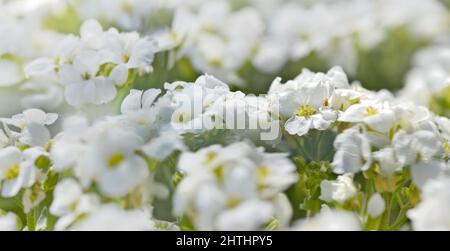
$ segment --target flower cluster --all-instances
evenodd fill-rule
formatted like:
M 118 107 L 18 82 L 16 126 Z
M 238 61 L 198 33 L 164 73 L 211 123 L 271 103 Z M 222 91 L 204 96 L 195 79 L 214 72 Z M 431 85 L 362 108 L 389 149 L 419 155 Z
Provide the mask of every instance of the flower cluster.
M 156 47 L 153 41 L 147 38 L 140 38 L 138 33 L 120 33 L 115 29 L 104 30 L 96 20 L 88 20 L 80 27 L 80 37 L 69 35 L 59 42 L 59 46 L 52 52 L 52 57 L 40 58 L 32 62 L 25 67 L 25 72 L 29 76 L 43 75 L 54 79 L 64 87 L 64 96 L 67 103 L 73 106 L 81 106 L 87 104 L 102 104 L 112 101 L 116 96 L 117 92 L 116 88 L 124 85 L 135 71 L 149 71 Z
M 428 106 L 435 112 L 441 115 L 449 116 L 450 112 L 450 102 L 449 98 L 450 88 L 450 67 L 449 63 L 450 55 L 450 47 L 448 41 L 441 39 L 442 40 L 431 46 L 421 50 L 414 56 L 414 67 L 408 72 L 405 86 L 400 92 L 400 98 L 407 100 L 411 100 L 420 105 Z
M 181 1 L 178 6 L 183 5 L 175 11 L 172 27 L 161 40 L 169 46 L 182 46 L 177 50 L 178 58 L 185 54 L 199 72 L 208 72 L 237 84 L 244 82 L 239 77 L 239 72 L 248 62 L 259 71 L 266 73 L 276 73 L 289 61 L 295 62 L 312 54 L 317 54 L 331 65 L 342 65 L 348 72 L 355 73 L 358 63 L 357 49 L 371 50 L 383 41 L 393 29 L 405 28 L 415 37 L 429 39 L 445 33 L 448 17 L 447 10 L 436 1 L 422 1 L 384 0 L 376 1 L 355 0 L 331 2 L 314 1 L 308 4 L 291 1 L 259 1 L 249 1 L 237 8 L 229 1 Z M 402 11 L 397 11 L 400 6 Z
M 287 226 L 291 217 L 292 211 L 288 200 L 282 192 L 297 180 L 295 166 L 287 159 L 285 154 L 273 153 L 266 153 L 261 149 L 256 149 L 247 143 L 235 143 L 225 147 L 214 145 L 204 148 L 194 153 L 187 152 L 180 156 L 178 170 L 184 174 L 184 178 L 178 186 L 175 195 L 174 211 L 177 216 L 185 214 L 191 218 L 197 229 L 202 230 L 245 230 L 262 229 L 274 220 L 281 226 Z

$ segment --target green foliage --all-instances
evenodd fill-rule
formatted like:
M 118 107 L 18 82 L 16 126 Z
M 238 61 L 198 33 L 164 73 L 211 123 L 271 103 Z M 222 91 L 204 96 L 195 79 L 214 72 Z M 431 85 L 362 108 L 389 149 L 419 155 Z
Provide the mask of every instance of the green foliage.
M 450 117 L 450 86 L 445 88 L 441 91 L 436 93 L 430 100 L 429 106 L 432 111 L 439 115 L 444 116 Z
M 173 196 L 177 183 L 175 183 L 173 177 L 177 174 L 176 169 L 177 162 L 178 158 L 178 154 L 174 153 L 164 160 L 156 163 L 154 168 L 155 176 L 155 181 L 165 185 L 169 193 L 167 197 L 163 198 L 156 198 L 153 203 L 154 210 L 153 213 L 156 219 L 171 221 L 174 222 L 175 218 L 172 214 L 172 206 Z M 183 178 L 181 176 L 178 182 Z
M 247 61 L 241 68 L 237 74 L 244 80 L 244 85 L 241 86 L 235 85 L 235 89 L 238 89 L 246 93 L 261 94 L 267 93 L 270 86 L 275 77 L 279 76 L 284 80 L 293 79 L 299 74 L 300 74 L 303 68 L 307 68 L 313 71 L 326 71 L 328 67 L 326 62 L 322 59 L 315 53 L 311 53 L 307 56 L 297 61 L 289 61 L 283 66 L 281 71 L 274 74 L 269 74 L 260 72 L 254 67 L 250 61 Z
M 355 79 L 360 80 L 364 87 L 373 90 L 377 90 L 384 89 L 395 90 L 399 89 L 403 86 L 404 76 L 409 69 L 412 55 L 420 48 L 426 45 L 426 41 L 421 41 L 413 37 L 405 27 L 389 31 L 385 40 L 375 48 L 369 51 L 366 51 L 361 48 L 358 49 L 359 64 L 355 78 Z
M 70 7 L 61 12 L 50 13 L 44 20 L 43 23 L 43 27 L 47 29 L 63 33 L 72 34 L 79 34 L 79 29 L 81 22 L 78 17 L 74 8 Z
M 329 142 L 334 142 L 334 138 L 336 137 L 336 133 L 334 131 L 330 130 L 321 131 L 317 130 L 310 130 L 308 134 L 301 137 L 294 135 L 289 135 L 285 133 L 286 140 L 293 155 L 302 157 L 308 161 L 331 161 L 334 154 L 334 150 L 333 145 Z
M 200 133 L 185 133 L 183 136 L 184 143 L 188 146 L 191 151 L 196 151 L 201 148 L 216 144 L 226 145 L 231 139 L 230 138 L 231 133 L 229 130 L 221 129 L 215 129 Z
M 299 181 L 287 190 L 287 195 L 294 211 L 293 219 L 298 219 L 305 216 L 317 213 L 320 209 L 323 202 L 319 199 L 320 193 L 320 184 L 322 180 L 335 179 L 336 177 L 331 171 L 329 162 L 312 162 L 308 163 L 303 157 L 293 158 L 297 168 L 297 172 L 299 176 Z

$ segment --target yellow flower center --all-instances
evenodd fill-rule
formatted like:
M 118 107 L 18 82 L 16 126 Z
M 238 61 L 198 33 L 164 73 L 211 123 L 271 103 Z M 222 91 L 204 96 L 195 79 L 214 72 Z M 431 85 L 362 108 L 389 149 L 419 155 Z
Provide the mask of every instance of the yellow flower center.
M 219 165 L 220 166 L 216 166 L 213 171 L 218 181 L 222 181 L 223 179 L 224 174 L 223 173 L 223 167 Z
M 265 166 L 262 166 L 258 168 L 257 171 L 258 176 L 262 178 L 267 177 L 270 173 L 269 168 Z
M 76 202 L 71 203 L 69 206 L 72 211 L 75 211 L 77 209 L 78 205 L 78 201 L 74 201 Z
M 309 40 L 310 36 L 309 34 L 305 32 L 300 32 L 302 33 L 297 34 L 297 38 L 301 41 L 305 41 Z
M 316 114 L 316 110 L 310 105 L 303 105 L 301 106 L 300 106 L 296 113 L 297 116 L 302 117 L 306 117 L 311 116 L 315 114 Z
M 7 168 L 6 175 L 5 175 L 7 180 L 12 180 L 18 177 L 20 172 L 20 169 L 19 164 L 14 164 Z
M 191 120 L 191 115 L 188 113 L 180 113 L 176 115 L 175 120 L 176 122 L 181 123 L 187 122 Z
M 53 58 L 53 62 L 55 65 L 59 65 L 61 62 L 61 58 L 57 56 Z
M 229 208 L 233 208 L 239 205 L 240 201 L 240 199 L 235 197 L 230 197 L 227 201 L 227 207 Z
M 83 80 L 87 80 L 91 79 L 91 75 L 88 73 L 86 72 L 82 74 L 81 77 Z
M 107 162 L 108 163 L 108 167 L 113 168 L 120 164 L 125 158 L 125 156 L 121 153 L 116 153 L 112 155 L 111 155 Z
M 173 41 L 178 41 L 178 35 L 175 31 L 171 31 L 169 34 L 170 39 Z
M 130 56 L 127 54 L 123 54 L 122 56 L 122 60 L 124 63 L 128 63 L 130 59 Z
M 212 151 L 209 151 L 206 155 L 206 157 L 204 161 L 204 164 L 208 164 L 212 162 L 217 156 L 217 153 Z
M 223 66 L 223 61 L 219 58 L 213 58 L 209 60 L 209 64 L 214 67 L 217 68 L 219 68 Z
M 376 108 L 372 107 L 367 107 L 365 112 L 364 115 L 367 116 L 372 116 L 378 114 L 378 110 Z
M 450 143 L 449 142 L 445 142 L 444 141 L 443 146 L 445 152 L 450 154 Z
M 40 186 L 41 184 L 39 183 L 34 184 L 31 188 L 31 191 L 29 199 L 31 200 L 29 201 L 35 202 L 38 198 L 40 190 Z

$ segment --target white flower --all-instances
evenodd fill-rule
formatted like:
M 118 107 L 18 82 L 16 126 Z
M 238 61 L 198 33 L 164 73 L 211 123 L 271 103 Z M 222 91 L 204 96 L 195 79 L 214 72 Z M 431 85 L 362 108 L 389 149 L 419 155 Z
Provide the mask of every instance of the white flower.
M 31 210 L 32 209 L 38 206 L 46 197 L 45 192 L 38 186 L 32 186 L 32 187 L 25 190 L 23 194 L 22 201 L 24 213 L 28 214 Z
M 150 125 L 156 121 L 158 109 L 155 108 L 155 101 L 162 91 L 158 89 L 149 89 L 145 91 L 136 90 L 132 89 L 122 102 L 121 107 L 121 113 L 139 125 Z
M 15 115 L 9 119 L 2 119 L 6 124 L 14 126 L 20 129 L 22 131 L 18 132 L 9 131 L 13 137 L 17 138 L 21 143 L 30 146 L 44 146 L 51 138 L 49 130 L 46 126 L 50 125 L 54 123 L 58 117 L 58 115 L 54 113 L 46 113 L 41 110 L 37 109 L 27 109 L 23 113 Z
M 346 76 L 340 67 L 335 67 L 326 73 L 314 73 L 306 69 L 303 70 L 301 74 L 291 81 L 289 81 L 285 84 L 280 84 L 280 78 L 276 79 L 272 84 L 269 93 L 275 102 L 279 101 L 280 111 L 281 115 L 285 117 L 290 117 L 285 124 L 285 129 L 291 134 L 296 134 L 300 136 L 307 134 L 310 129 L 324 130 L 329 128 L 332 123 L 336 121 L 338 113 L 335 109 L 330 109 L 329 102 L 335 89 L 340 88 L 348 88 L 348 81 Z
M 356 194 L 357 190 L 353 183 L 353 174 L 345 174 L 337 177 L 337 180 L 334 181 L 324 180 L 320 183 L 321 190 L 321 194 L 319 198 L 327 202 L 336 201 L 342 204 L 348 199 L 352 197 Z
M 385 210 L 386 206 L 386 204 L 384 200 L 379 193 L 374 193 L 370 198 L 368 202 L 368 209 L 367 209 L 370 216 L 375 218 L 376 217 L 380 216 Z
M 83 191 L 81 187 L 75 180 L 71 179 L 65 179 L 57 183 L 59 184 L 55 187 L 54 194 L 54 198 L 52 204 L 50 208 L 50 213 L 57 216 L 61 216 L 67 214 L 75 209 L 80 198 L 83 194 Z
M 366 124 L 369 128 L 377 131 L 383 133 L 387 133 L 393 127 L 395 120 L 395 114 L 394 112 L 387 103 L 381 103 L 370 101 L 366 101 L 351 106 L 340 115 L 338 121 L 345 122 L 358 123 L 362 123 Z
M 436 117 L 435 120 L 437 125 L 441 132 L 443 137 L 450 140 L 450 119 L 446 117 Z
M 267 73 L 274 73 L 278 71 L 283 67 L 287 60 L 288 53 L 286 44 L 281 41 L 274 39 L 265 39 L 257 48 L 257 52 L 252 61 L 255 67 L 262 72 Z
M 139 210 L 125 210 L 114 204 L 101 205 L 100 207 L 92 212 L 87 214 L 85 218 L 73 224 L 69 229 L 79 231 L 134 231 L 153 230 L 154 224 L 149 215 Z
M 279 194 L 298 179 L 294 167 L 290 161 L 286 159 L 286 155 L 264 153 L 262 149 L 256 149 L 247 143 L 233 143 L 226 147 L 215 145 L 202 149 L 195 153 L 183 153 L 179 160 L 178 169 L 186 175 L 177 187 L 174 199 L 174 213 L 178 215 L 186 213 L 193 219 L 196 227 L 201 230 L 215 230 L 238 229 L 247 230 L 262 229 L 271 217 L 280 217 L 280 224 L 286 224 L 287 220 L 291 214 L 291 210 L 286 210 L 283 201 L 279 198 Z
M 24 108 L 38 108 L 47 111 L 57 111 L 61 110 L 61 106 L 63 105 L 64 99 L 63 89 L 54 78 L 44 75 L 42 76 L 34 76 L 26 81 L 20 88 L 21 92 L 25 93 L 21 100 Z
M 410 134 L 400 130 L 394 137 L 393 144 L 398 161 L 404 166 L 409 165 L 411 169 L 412 178 L 419 187 L 423 186 L 428 179 L 436 178 L 441 172 L 443 168 L 441 162 L 435 160 L 434 158 L 439 156 L 443 151 L 441 143 L 438 136 L 432 131 L 421 130 Z
M 63 85 L 65 99 L 70 105 L 78 107 L 89 104 L 94 104 L 98 105 L 110 102 L 115 98 L 117 93 L 116 86 L 121 86 L 129 79 L 129 69 L 136 69 L 142 71 L 150 71 L 155 49 L 154 41 L 149 38 L 140 38 L 137 33 L 120 33 L 115 29 L 104 30 L 96 20 L 91 19 L 84 22 L 80 29 L 80 37 L 69 35 L 61 41 L 60 45 L 54 49 L 52 57 L 37 59 L 26 66 L 25 70 L 29 76 L 45 76 L 51 79 L 55 79 Z
M 16 63 L 12 61 L 6 60 L 1 60 L 0 58 L 0 77 L 1 75 L 0 82 L 0 86 L 9 86 L 14 85 L 22 81 L 23 77 L 22 72 L 21 74 L 20 66 Z
M 249 231 L 255 229 L 260 229 L 264 227 L 264 224 L 267 224 L 267 219 L 272 215 L 274 209 L 270 203 L 262 201 L 254 200 L 244 202 L 237 207 L 227 211 L 220 215 L 217 221 L 218 228 L 222 230 L 227 231 L 239 229 L 241 231 Z
M 71 65 L 65 65 L 61 67 L 60 74 L 60 82 L 65 85 L 65 89 L 64 93 L 67 101 L 70 105 L 77 106 L 85 105 L 89 103 L 98 104 L 106 103 L 112 100 L 116 95 L 116 90 L 113 81 L 103 76 L 96 76 L 100 66 L 100 58 L 97 53 L 90 51 L 85 51 L 87 52 L 80 53 L 75 56 Z
M 425 128 L 428 124 L 432 122 L 432 116 L 430 111 L 426 107 L 414 105 L 409 102 L 401 102 L 393 107 L 394 112 L 396 117 L 396 127 L 404 130 L 408 132 L 413 132 Z
M 7 123 L 15 126 L 19 128 L 23 128 L 30 124 L 49 125 L 53 124 L 57 119 L 58 115 L 54 113 L 46 113 L 43 111 L 39 109 L 28 109 L 23 112 L 23 113 L 15 115 L 10 119 L 5 120 Z
M 127 0 L 121 0 L 112 2 L 107 0 L 97 0 L 93 1 L 85 0 L 77 1 L 77 7 L 75 10 L 78 17 L 83 20 L 94 18 L 105 21 L 105 22 L 117 25 L 122 29 L 127 30 L 142 29 L 146 20 L 153 12 L 155 7 L 159 6 L 158 2 L 149 2 L 145 0 L 135 0 L 131 1 Z
M 123 84 L 128 78 L 128 69 L 144 69 L 150 66 L 153 60 L 153 57 L 156 50 L 156 45 L 154 41 L 147 37 L 145 38 L 140 38 L 139 34 L 135 32 L 130 33 L 108 34 L 106 44 L 106 48 L 101 51 L 100 52 L 102 58 L 102 62 L 116 64 L 111 73 L 110 77 L 115 80 L 115 83 L 119 85 Z
M 84 151 L 86 145 L 90 136 L 88 132 L 89 128 L 88 122 L 86 118 L 81 116 L 75 116 L 71 117 L 66 117 L 63 121 L 63 130 L 59 134 L 54 137 L 52 146 L 50 153 L 50 157 L 54 165 L 55 171 L 60 172 L 72 167 L 76 164 L 79 159 L 79 157 Z
M 87 145 L 84 153 L 75 169 L 75 174 L 79 177 L 81 182 L 85 187 L 90 185 L 94 181 L 97 183 L 98 187 L 103 194 L 107 196 L 124 196 L 144 180 L 148 175 L 148 170 L 146 162 L 139 156 L 135 152 L 141 144 L 141 140 L 135 133 L 128 131 L 124 131 L 124 128 L 117 128 L 104 131 L 100 129 L 97 136 L 94 141 Z
M 400 171 L 401 170 L 403 166 L 397 159 L 395 150 L 391 147 L 387 147 L 374 152 L 373 153 L 373 157 L 378 163 L 380 167 L 380 171 L 383 176 L 388 177 L 392 177 L 392 176 L 396 171 Z
M 300 88 L 298 91 L 290 93 L 285 97 L 282 96 L 283 99 L 289 100 L 290 103 L 288 107 L 283 107 L 283 101 L 281 101 L 281 114 L 286 114 L 286 108 L 288 109 L 293 106 L 297 107 L 290 113 L 295 115 L 286 121 L 285 128 L 290 134 L 296 134 L 300 136 L 307 134 L 310 129 L 325 130 L 337 119 L 337 113 L 324 107 L 323 107 L 329 97 L 327 87 L 323 86 L 306 86 Z
M 54 229 L 62 230 L 73 224 L 80 215 L 90 212 L 99 206 L 99 200 L 97 196 L 93 194 L 84 194 L 82 188 L 74 179 L 69 178 L 61 181 L 56 185 L 54 192 L 53 199 L 52 203 L 50 207 L 50 213 L 54 215 L 59 217 Z
M 207 129 L 206 123 L 211 121 L 211 116 L 216 113 L 212 112 L 207 113 L 209 108 L 213 109 L 215 106 L 215 102 L 220 102 L 224 96 L 228 94 L 233 95 L 229 90 L 227 85 L 212 76 L 204 75 L 196 79 L 195 83 L 177 82 L 169 84 L 165 84 L 165 89 L 169 90 L 165 97 L 170 100 L 162 109 L 170 109 L 171 118 L 170 119 L 171 126 L 177 131 L 183 132 L 190 131 L 198 132 Z
M 429 180 L 435 179 L 442 175 L 445 169 L 446 169 L 445 164 L 443 161 L 439 161 L 433 160 L 435 161 L 425 162 L 421 162 L 414 164 L 410 166 L 412 179 L 416 185 L 420 188 L 422 188 L 426 183 Z
M 182 150 L 182 151 L 186 150 L 186 147 L 182 140 L 181 136 L 176 133 L 172 131 L 161 132 L 161 135 L 153 139 L 148 143 L 142 146 L 142 151 L 148 156 L 158 160 L 163 160 L 176 150 Z
M 371 148 L 369 140 L 365 134 L 360 132 L 360 128 L 351 128 L 346 130 L 342 133 L 337 136 L 334 142 L 334 147 L 336 150 L 333 160 L 332 164 L 333 171 L 338 174 L 349 173 L 356 173 L 360 171 L 360 170 L 364 171 L 369 169 L 371 165 L 372 161 L 372 157 Z
M 18 148 L 14 147 L 8 147 L 0 150 L 0 178 L 3 182 L 1 190 L 2 190 L 1 195 L 4 197 L 13 197 L 19 192 L 21 188 L 26 188 L 31 186 L 35 182 L 36 174 L 36 170 L 34 166 L 24 162 L 24 155 Z
M 397 132 L 394 137 L 393 141 L 393 145 L 398 159 L 403 165 L 410 165 L 422 161 L 429 161 L 433 159 L 433 157 L 437 155 L 441 149 L 441 145 L 438 137 L 434 132 L 422 130 L 421 131 L 417 131 L 411 134 L 407 134 L 406 132 L 402 131 Z
M 336 210 L 332 210 L 328 208 L 322 208 L 320 213 L 308 219 L 301 220 L 296 223 L 293 228 L 294 230 L 303 231 L 358 231 L 362 229 L 360 221 L 354 213 L 350 212 Z
M 18 223 L 19 219 L 14 213 L 10 212 L 4 215 L 0 214 L 0 231 L 15 231 L 19 230 L 18 227 Z
M 450 179 L 447 177 L 441 177 L 441 178 L 427 182 L 422 191 L 422 200 L 415 208 L 408 210 L 407 216 L 411 219 L 414 230 L 423 231 L 446 231 L 450 230 L 450 215 L 447 213 L 450 209 Z

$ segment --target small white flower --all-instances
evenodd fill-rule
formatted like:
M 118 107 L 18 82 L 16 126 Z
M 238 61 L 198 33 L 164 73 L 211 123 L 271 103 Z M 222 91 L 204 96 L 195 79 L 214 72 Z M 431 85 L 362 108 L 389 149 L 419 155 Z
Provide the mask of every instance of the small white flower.
M 426 131 L 419 131 L 409 134 L 403 131 L 399 131 L 395 136 L 393 140 L 393 144 L 396 151 L 397 157 L 402 165 L 410 165 L 417 162 L 424 161 L 429 161 L 439 152 L 440 148 L 439 139 L 434 132 Z
M 2 119 L 6 124 L 14 126 L 20 129 L 20 132 L 16 132 L 9 130 L 10 134 L 24 145 L 33 146 L 43 146 L 48 143 L 51 138 L 51 136 L 47 126 L 54 123 L 58 117 L 58 115 L 54 113 L 46 113 L 41 110 L 37 109 L 27 109 L 23 113 L 15 115 L 9 119 Z
M 86 118 L 81 116 L 75 116 L 71 117 L 66 117 L 63 121 L 62 132 L 55 136 L 53 140 L 53 146 L 50 152 L 50 157 L 54 165 L 55 171 L 60 172 L 72 167 L 76 164 L 79 159 L 79 156 L 84 152 L 85 146 L 88 142 L 89 136 L 89 127 L 88 122 Z
M 85 218 L 73 224 L 69 229 L 79 231 L 134 231 L 153 230 L 154 223 L 149 215 L 139 210 L 125 210 L 114 204 L 101 205 L 98 209 L 97 209 L 87 214 Z
M 181 138 L 178 134 L 172 131 L 168 131 L 166 132 L 162 132 L 161 135 L 154 139 L 153 139 L 148 143 L 142 146 L 142 151 L 149 156 L 155 159 L 159 160 L 163 160 L 176 150 L 181 150 L 183 151 L 187 149 Z
M 56 185 L 54 192 L 53 199 L 52 203 L 50 207 L 50 213 L 54 215 L 59 217 L 54 229 L 61 230 L 65 229 L 76 221 L 79 216 L 90 212 L 99 206 L 100 202 L 97 196 L 93 194 L 85 194 L 82 189 L 82 187 L 73 179 L 69 178 L 61 181 Z
M 58 115 L 54 113 L 46 113 L 43 111 L 39 109 L 28 109 L 23 112 L 23 113 L 15 115 L 10 119 L 7 119 L 6 122 L 19 128 L 23 128 L 31 124 L 46 125 L 50 125 L 54 123 L 57 119 Z
M 450 215 L 447 213 L 450 209 L 450 179 L 447 177 L 441 177 L 441 178 L 427 182 L 422 191 L 422 200 L 416 207 L 408 211 L 407 216 L 411 219 L 414 230 L 423 231 L 446 231 L 450 230 Z
M 218 228 L 225 231 L 230 230 L 234 230 L 238 229 L 241 231 L 251 230 L 256 229 L 260 229 L 264 227 L 264 224 L 267 224 L 267 220 L 270 216 L 274 214 L 272 205 L 267 202 L 255 200 L 251 200 L 242 203 L 242 205 L 227 211 L 221 214 L 217 220 Z
M 435 160 L 443 151 L 441 142 L 438 136 L 432 131 L 421 130 L 410 134 L 400 130 L 394 137 L 393 144 L 398 161 L 404 166 L 409 165 L 411 169 L 412 178 L 419 187 L 423 186 L 428 179 L 436 178 L 442 172 L 442 163 Z
M 298 76 L 294 80 L 290 81 L 283 85 L 279 83 L 280 79 L 277 79 L 273 82 L 269 91 L 269 95 L 276 97 L 275 99 L 280 102 L 280 114 L 285 117 L 291 117 L 286 121 L 285 128 L 289 134 L 296 134 L 300 136 L 307 134 L 310 129 L 324 130 L 329 128 L 332 123 L 336 121 L 338 114 L 336 110 L 330 108 L 330 99 L 335 89 L 342 88 L 348 88 L 348 81 L 346 76 L 340 67 L 334 67 L 327 73 L 314 73 L 306 69 Z
M 350 212 L 336 210 L 332 210 L 328 208 L 322 208 L 320 213 L 308 219 L 301 220 L 294 224 L 293 230 L 304 231 L 358 231 L 362 230 L 361 223 L 357 216 L 354 213 Z
M 18 223 L 19 219 L 14 213 L 10 212 L 3 215 L 0 214 L 0 231 L 15 231 L 19 230 L 18 227 L 19 224 Z
M 334 147 L 336 150 L 333 160 L 331 164 L 334 172 L 338 174 L 349 173 L 356 173 L 362 170 L 363 171 L 367 170 L 370 168 L 372 161 L 372 157 L 371 148 L 369 140 L 365 134 L 360 132 L 360 128 L 351 128 L 346 130 L 342 133 L 337 136 L 334 142 Z
M 98 187 L 103 194 L 107 196 L 124 196 L 144 180 L 148 175 L 148 170 L 146 162 L 139 156 L 135 152 L 141 144 L 141 140 L 134 132 L 124 131 L 120 128 L 103 131 L 98 130 L 98 134 L 94 141 L 87 145 L 84 153 L 75 169 L 75 173 L 80 179 L 83 186 L 88 186 L 94 181 L 97 183 Z
M 295 114 L 290 119 L 286 121 L 285 128 L 290 134 L 296 134 L 300 136 L 307 134 L 310 129 L 325 130 L 337 119 L 337 113 L 324 107 L 324 104 L 329 97 L 327 93 L 326 87 L 303 87 L 285 97 L 291 101 L 290 106 L 296 106 L 295 110 L 290 114 Z M 283 103 L 281 103 L 282 109 L 280 110 L 282 114 L 285 113 L 283 107 Z
M 21 72 L 20 66 L 16 63 L 12 61 L 6 60 L 1 60 L 0 58 L 0 77 L 1 75 L 0 81 L 0 85 L 1 87 L 14 85 L 22 81 L 23 79 L 23 75 Z
M 327 202 L 336 201 L 342 204 L 348 199 L 352 197 L 356 194 L 357 190 L 353 183 L 353 174 L 345 174 L 337 177 L 337 180 L 334 181 L 324 180 L 320 183 L 321 190 L 321 194 L 319 198 Z
M 96 76 L 100 66 L 100 58 L 95 52 L 87 51 L 76 55 L 71 65 L 64 65 L 60 71 L 60 82 L 65 85 L 65 89 L 64 93 L 67 101 L 70 105 L 79 106 L 90 103 L 97 104 L 102 104 L 111 101 L 116 95 L 116 88 L 113 81 L 103 76 Z
M 121 33 L 117 34 L 111 33 L 107 35 L 106 48 L 100 51 L 102 58 L 102 62 L 113 63 L 117 65 L 111 72 L 112 76 L 116 74 L 120 75 L 123 73 L 115 73 L 115 71 L 120 71 L 125 70 L 123 80 L 128 79 L 128 69 L 143 69 L 152 64 L 153 56 L 156 51 L 156 45 L 154 41 L 147 37 L 143 38 L 140 38 L 139 34 L 135 32 L 128 33 Z M 121 82 L 115 82 L 118 84 L 122 84 L 126 81 Z M 116 69 L 118 67 L 121 69 Z
M 2 180 L 1 195 L 4 197 L 13 197 L 19 192 L 21 188 L 26 188 L 31 186 L 35 182 L 36 174 L 36 170 L 34 166 L 24 162 L 25 158 L 22 152 L 18 148 L 14 147 L 8 147 L 0 150 L 0 180 Z
M 388 177 L 392 177 L 393 174 L 397 171 L 401 170 L 403 166 L 397 159 L 395 150 L 391 147 L 387 147 L 374 152 L 373 153 L 373 157 L 378 163 L 380 167 L 380 171 L 383 176 Z
M 380 216 L 385 210 L 386 204 L 384 200 L 379 193 L 374 193 L 370 198 L 368 202 L 368 209 L 367 209 L 370 216 L 375 218 L 376 217 Z
M 393 127 L 395 120 L 395 112 L 391 109 L 387 103 L 379 103 L 371 101 L 365 101 L 351 106 L 340 115 L 338 120 L 342 122 L 361 123 L 366 124 L 369 128 L 377 131 L 383 133 L 387 133 Z
M 142 126 L 146 125 L 150 125 L 157 120 L 157 114 L 158 110 L 155 106 L 155 102 L 158 96 L 162 91 L 158 89 L 149 89 L 145 91 L 136 90 L 132 89 L 122 102 L 121 107 L 121 113 L 131 120 L 137 124 Z
M 25 190 L 22 197 L 22 202 L 24 213 L 28 214 L 31 210 L 32 209 L 38 206 L 46 197 L 45 192 L 38 186 L 32 186 L 32 187 Z

